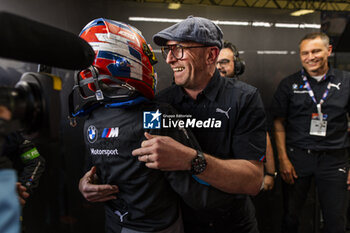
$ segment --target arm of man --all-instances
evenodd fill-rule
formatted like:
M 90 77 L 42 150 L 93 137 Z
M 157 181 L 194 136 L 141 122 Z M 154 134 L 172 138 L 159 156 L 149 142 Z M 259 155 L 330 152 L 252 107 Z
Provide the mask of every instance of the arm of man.
M 208 154 L 204 153 L 208 165 L 204 172 L 197 176 L 204 181 L 210 184 L 214 187 L 220 190 L 228 193 L 257 195 L 256 194 L 260 191 L 263 177 L 263 162 L 237 159 L 224 160 L 216 158 Z M 139 160 L 145 162 L 147 167 L 155 169 L 159 169 L 167 171 L 186 170 L 191 170 L 191 161 L 197 154 L 196 150 L 182 144 L 169 137 L 152 135 L 145 133 L 145 135 L 148 140 L 143 141 L 140 148 L 133 150 L 133 156 L 139 156 Z
M 289 184 L 294 184 L 294 179 L 298 178 L 294 168 L 294 167 L 289 159 L 287 155 L 286 144 L 285 140 L 286 136 L 284 124 L 285 118 L 283 118 L 279 117 L 274 120 L 275 133 L 276 145 L 277 149 L 281 176 L 284 181 Z
M 198 177 L 221 191 L 229 193 L 255 195 L 261 190 L 263 179 L 263 162 L 258 161 L 265 154 L 266 144 L 265 112 L 258 90 L 247 87 L 249 91 L 244 92 L 244 96 L 237 96 L 231 99 L 240 99 L 239 103 L 232 100 L 231 106 L 236 107 L 235 116 L 231 118 L 234 128 L 232 132 L 229 151 L 230 156 L 226 155 L 226 159 L 220 159 L 220 152 L 213 154 L 203 153 L 207 163 L 207 167 Z M 167 136 L 153 136 L 146 133 L 147 140 L 143 141 L 140 148 L 133 150 L 133 156 L 139 156 L 140 161 L 146 162 L 146 166 L 150 168 L 172 171 L 179 170 L 191 170 L 191 161 L 197 156 L 197 151 L 178 142 Z
M 21 204 L 24 205 L 27 199 L 39 185 L 39 180 L 45 169 L 45 160 L 39 153 L 34 143 L 29 140 L 24 138 L 21 132 L 15 131 L 6 136 L 6 146 L 4 150 L 4 154 L 12 161 L 13 168 L 17 170 L 18 176 L 17 189 L 19 196 Z
M 272 189 L 274 185 L 274 181 L 275 177 L 273 176 L 271 176 L 271 174 L 274 175 L 276 171 L 275 166 L 274 156 L 270 137 L 268 133 L 266 135 L 266 156 L 265 169 L 266 173 L 264 177 L 264 189 L 265 191 L 270 190 Z
M 217 210 L 219 209 L 224 212 L 232 208 L 232 206 L 226 204 L 232 202 L 236 197 L 236 195 L 230 193 L 224 192 L 220 190 L 198 178 L 198 176 L 193 175 L 187 170 L 183 170 L 181 171 L 164 171 L 164 175 L 168 181 L 173 190 L 177 193 L 186 204 L 193 209 L 200 211 L 204 209 L 209 210 Z M 181 143 L 182 145 L 190 147 L 201 151 L 201 148 L 195 137 L 190 130 L 178 128 L 177 130 L 173 129 L 174 130 L 168 129 L 154 130 L 150 131 L 153 135 L 157 135 L 168 136 L 174 140 Z M 151 134 L 146 134 L 148 138 L 152 138 Z
M 206 170 L 197 177 L 209 183 L 215 187 L 225 192 L 239 194 L 243 194 L 256 195 L 260 191 L 262 186 L 263 170 L 263 163 L 259 161 L 247 160 L 240 159 L 222 160 L 207 154 L 204 154 L 208 164 Z M 234 177 L 233 179 L 230 177 Z
M 18 180 L 22 185 L 22 186 L 26 187 L 26 192 L 32 195 L 34 191 L 39 185 L 40 178 L 45 170 L 45 166 L 46 162 L 43 156 L 39 152 L 35 144 L 31 140 L 24 138 L 20 132 L 17 135 L 19 145 L 20 159 L 21 163 L 19 166 L 23 167 L 19 175 Z
M 45 170 L 45 160 L 42 155 L 41 157 L 39 154 L 39 156 L 30 160 L 23 162 L 24 166 L 23 170 L 19 176 L 18 180 L 22 185 L 26 187 L 26 190 L 30 195 L 33 194 L 34 190 L 39 186 L 39 182 L 40 178 L 44 172 Z

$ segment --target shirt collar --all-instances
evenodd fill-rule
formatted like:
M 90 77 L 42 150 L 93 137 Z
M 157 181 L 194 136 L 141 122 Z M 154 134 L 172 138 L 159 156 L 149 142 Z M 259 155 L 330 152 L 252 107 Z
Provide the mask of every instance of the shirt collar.
M 205 96 L 211 101 L 214 101 L 219 91 L 221 85 L 224 80 L 220 75 L 219 71 L 216 68 L 215 71 L 207 86 L 206 87 L 201 93 Z
M 334 69 L 328 65 L 329 67 L 329 69 L 327 73 L 327 78 L 331 79 L 330 80 L 334 78 L 332 77 L 335 77 Z
M 321 82 L 324 81 L 328 80 L 331 81 L 335 75 L 334 70 L 330 65 L 328 62 L 328 66 L 329 68 L 326 74 L 326 79 L 321 81 Z M 304 72 L 306 76 L 309 80 L 313 80 L 309 74 L 308 74 L 304 68 L 303 67 L 304 71 Z
M 202 95 L 209 99 L 210 101 L 214 101 L 217 95 L 219 90 L 222 77 L 220 77 L 220 74 L 218 70 L 216 69 L 208 84 L 202 92 L 200 92 L 198 96 Z M 176 95 L 174 99 L 174 103 L 178 103 L 182 102 L 184 98 L 190 98 L 182 87 L 178 86 L 176 86 Z

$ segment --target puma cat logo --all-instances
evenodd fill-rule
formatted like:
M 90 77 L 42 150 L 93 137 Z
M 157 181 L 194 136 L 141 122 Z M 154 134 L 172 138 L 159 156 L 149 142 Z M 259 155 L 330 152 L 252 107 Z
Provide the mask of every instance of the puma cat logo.
M 337 84 L 331 83 L 328 84 L 328 88 L 329 90 L 332 86 L 333 87 L 337 88 L 337 90 L 340 90 L 340 87 L 338 87 L 342 84 L 340 83 Z
M 216 112 L 220 113 L 224 113 L 229 120 L 229 116 L 228 113 L 231 109 L 231 107 L 226 111 L 225 111 L 219 108 L 216 108 Z
M 117 209 L 114 213 L 120 217 L 120 222 L 124 222 L 123 221 L 124 216 L 128 214 L 128 212 L 127 212 L 123 214 L 119 211 Z
M 345 173 L 346 173 L 346 168 L 342 169 L 344 168 L 339 168 L 338 171 Z

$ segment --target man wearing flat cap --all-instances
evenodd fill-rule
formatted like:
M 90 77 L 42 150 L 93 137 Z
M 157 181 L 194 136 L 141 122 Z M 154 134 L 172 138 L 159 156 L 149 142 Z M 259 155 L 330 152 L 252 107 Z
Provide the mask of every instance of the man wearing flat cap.
M 194 178 L 212 188 L 231 194 L 226 203 L 219 208 L 208 208 L 197 210 L 192 209 L 183 202 L 182 209 L 186 233 L 203 233 L 207 232 L 224 233 L 238 232 L 243 233 L 258 233 L 253 207 L 248 195 L 256 195 L 262 187 L 263 175 L 263 165 L 266 141 L 265 116 L 264 108 L 259 94 L 256 88 L 236 80 L 221 77 L 215 66 L 218 55 L 223 43 L 222 39 L 223 34 L 220 28 L 210 20 L 204 18 L 189 16 L 187 19 L 161 31 L 154 35 L 153 39 L 155 43 L 161 47 L 164 57 L 174 73 L 175 84 L 161 92 L 157 98 L 173 105 L 182 115 L 176 119 L 162 117 L 166 121 L 172 121 L 174 125 L 183 122 L 182 126 L 192 130 L 201 146 L 201 151 L 185 146 L 168 137 L 146 134 L 147 140 L 142 143 L 141 147 L 133 151 L 133 155 L 138 156 L 139 160 L 145 162 L 147 167 L 166 171 L 187 170 L 192 173 Z

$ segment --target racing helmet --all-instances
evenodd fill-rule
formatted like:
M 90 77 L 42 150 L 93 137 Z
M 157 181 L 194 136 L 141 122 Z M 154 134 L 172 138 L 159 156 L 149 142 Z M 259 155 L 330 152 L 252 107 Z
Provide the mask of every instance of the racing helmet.
M 106 95 L 105 90 L 109 90 L 127 86 L 133 88 L 147 98 L 151 99 L 154 97 L 156 85 L 156 75 L 154 71 L 153 66 L 157 61 L 152 49 L 146 42 L 140 31 L 133 26 L 120 22 L 103 18 L 99 18 L 92 21 L 84 27 L 79 36 L 90 44 L 95 52 L 95 58 L 91 68 L 81 71 L 79 74 L 88 86 L 89 89 L 97 93 L 101 87 L 103 95 Z M 113 97 L 107 95 L 108 99 L 113 99 Z

